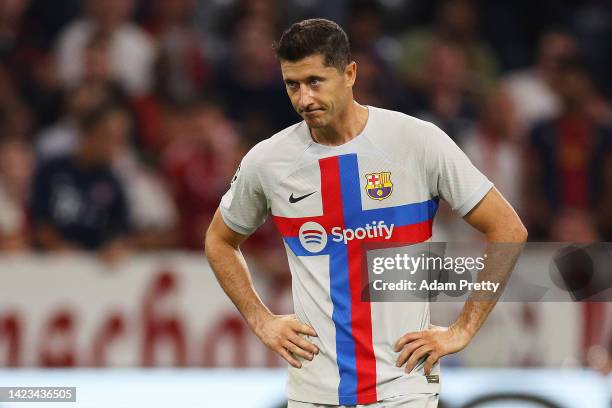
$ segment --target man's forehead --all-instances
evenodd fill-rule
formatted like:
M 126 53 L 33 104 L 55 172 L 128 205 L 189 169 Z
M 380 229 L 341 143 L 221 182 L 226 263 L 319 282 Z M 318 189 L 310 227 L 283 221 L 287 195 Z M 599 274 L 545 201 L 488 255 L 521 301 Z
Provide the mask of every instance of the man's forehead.
M 309 56 L 294 62 L 283 60 L 280 64 L 284 79 L 290 78 L 295 80 L 304 79 L 310 76 L 315 75 L 321 76 L 325 74 L 328 75 L 338 70 L 334 67 L 324 65 L 324 56 L 320 54 Z

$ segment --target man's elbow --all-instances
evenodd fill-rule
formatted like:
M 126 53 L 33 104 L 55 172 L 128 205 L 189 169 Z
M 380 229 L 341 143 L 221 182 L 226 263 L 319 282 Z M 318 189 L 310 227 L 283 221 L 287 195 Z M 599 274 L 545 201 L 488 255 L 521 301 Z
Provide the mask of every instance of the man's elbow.
M 505 222 L 499 222 L 490 230 L 485 232 L 488 241 L 492 242 L 509 243 L 516 243 L 521 244 L 526 242 L 528 237 L 528 231 L 518 217 L 516 219 L 508 220 Z
M 205 232 L 204 237 L 204 251 L 207 258 L 210 254 L 213 250 L 214 245 L 215 241 L 215 232 L 212 228 L 212 224 L 210 225 L 209 225 Z
M 216 214 L 204 235 L 204 249 L 205 255 L 209 258 L 217 253 L 226 249 L 231 249 L 238 250 L 240 244 L 245 237 L 241 236 L 229 229 Z
M 527 242 L 528 236 L 528 231 L 524 224 L 519 219 L 512 227 L 510 230 L 510 242 L 523 243 Z

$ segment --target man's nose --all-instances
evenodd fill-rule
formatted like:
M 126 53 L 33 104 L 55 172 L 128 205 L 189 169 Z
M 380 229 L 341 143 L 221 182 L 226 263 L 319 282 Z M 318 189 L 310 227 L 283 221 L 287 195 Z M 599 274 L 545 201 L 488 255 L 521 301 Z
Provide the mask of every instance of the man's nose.
M 312 90 L 307 86 L 303 85 L 300 87 L 299 100 L 299 106 L 301 110 L 307 110 L 308 106 L 312 104 L 313 103 L 313 99 Z

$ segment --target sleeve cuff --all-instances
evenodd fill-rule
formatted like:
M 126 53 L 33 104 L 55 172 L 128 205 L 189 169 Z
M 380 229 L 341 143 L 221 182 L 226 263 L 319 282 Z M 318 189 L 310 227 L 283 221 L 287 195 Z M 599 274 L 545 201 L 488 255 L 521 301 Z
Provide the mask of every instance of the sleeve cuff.
M 235 232 L 244 235 L 250 235 L 258 228 L 248 228 L 237 223 L 231 220 L 224 207 L 220 205 L 220 212 L 223 220 L 227 226 Z
M 481 186 L 456 210 L 458 214 L 462 217 L 469 213 L 484 197 L 493 187 L 493 183 L 489 180 L 485 180 Z

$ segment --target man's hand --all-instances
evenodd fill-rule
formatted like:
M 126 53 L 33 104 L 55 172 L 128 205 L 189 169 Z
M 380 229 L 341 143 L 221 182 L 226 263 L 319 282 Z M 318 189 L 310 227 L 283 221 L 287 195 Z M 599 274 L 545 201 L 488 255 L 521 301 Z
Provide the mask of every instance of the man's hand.
M 398 358 L 396 365 L 400 367 L 407 362 L 405 370 L 408 374 L 423 357 L 428 356 L 425 362 L 424 369 L 425 374 L 429 375 L 433 366 L 442 356 L 454 353 L 459 351 L 466 347 L 471 338 L 468 333 L 455 326 L 452 326 L 448 328 L 430 325 L 430 329 L 424 331 L 407 333 L 398 340 L 395 345 L 394 350 L 401 353 Z
M 129 246 L 126 240 L 116 239 L 103 247 L 99 252 L 100 259 L 109 267 L 115 267 L 121 261 L 126 258 L 130 251 Z
M 304 334 L 316 337 L 317 335 L 314 329 L 298 320 L 295 315 L 271 315 L 258 326 L 255 333 L 265 345 L 277 353 L 294 367 L 301 368 L 301 362 L 296 359 L 293 355 L 299 356 L 308 360 L 312 360 L 315 354 L 319 353 L 318 347 L 300 336 L 300 334 Z

